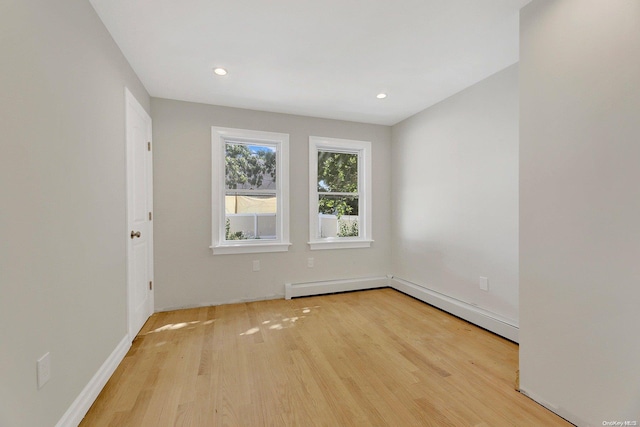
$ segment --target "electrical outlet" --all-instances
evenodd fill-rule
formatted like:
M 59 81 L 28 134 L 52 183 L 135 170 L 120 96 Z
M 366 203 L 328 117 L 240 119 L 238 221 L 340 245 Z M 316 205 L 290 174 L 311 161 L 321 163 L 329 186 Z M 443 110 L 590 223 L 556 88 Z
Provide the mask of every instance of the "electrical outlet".
M 37 386 L 39 390 L 50 380 L 51 374 L 50 353 L 48 352 L 37 360 L 36 369 L 37 367 Z
M 260 261 L 258 260 L 254 260 L 253 263 L 253 271 L 255 272 L 260 271 Z
M 479 286 L 481 290 L 489 292 L 489 284 L 488 279 L 489 278 L 480 276 L 479 279 Z
M 309 257 L 307 260 L 307 264 L 308 268 L 313 268 L 314 266 L 314 259 L 313 257 Z

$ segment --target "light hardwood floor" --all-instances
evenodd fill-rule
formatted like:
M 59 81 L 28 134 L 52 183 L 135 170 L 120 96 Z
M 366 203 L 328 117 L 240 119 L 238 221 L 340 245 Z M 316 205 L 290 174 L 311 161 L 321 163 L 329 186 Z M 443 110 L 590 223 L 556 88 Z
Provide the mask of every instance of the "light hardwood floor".
M 149 319 L 128 353 L 86 416 L 81 426 L 145 427 L 174 426 L 475 426 L 571 426 L 567 422 L 514 390 L 515 371 L 518 365 L 518 348 L 515 344 L 391 289 L 368 291 L 285 300 L 275 300 L 157 313 Z

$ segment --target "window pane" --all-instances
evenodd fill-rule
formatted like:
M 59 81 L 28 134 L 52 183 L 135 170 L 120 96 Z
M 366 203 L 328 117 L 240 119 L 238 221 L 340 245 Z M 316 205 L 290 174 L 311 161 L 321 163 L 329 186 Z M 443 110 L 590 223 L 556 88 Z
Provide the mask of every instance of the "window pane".
M 327 194 L 320 194 L 318 202 L 318 238 L 347 237 L 355 237 L 359 236 L 358 220 L 359 220 L 359 211 L 358 206 L 359 200 L 357 196 L 338 196 Z
M 318 150 L 318 192 L 331 192 L 354 193 L 358 191 L 358 153 L 345 153 Z
M 236 143 L 226 143 L 225 152 L 225 189 L 252 189 L 256 190 L 269 189 L 276 189 L 276 150 L 275 146 L 267 145 Z
M 276 229 L 277 197 L 274 195 L 259 195 L 248 193 L 226 191 L 225 198 L 225 209 L 226 215 L 225 236 L 225 240 L 271 239 L 276 239 Z

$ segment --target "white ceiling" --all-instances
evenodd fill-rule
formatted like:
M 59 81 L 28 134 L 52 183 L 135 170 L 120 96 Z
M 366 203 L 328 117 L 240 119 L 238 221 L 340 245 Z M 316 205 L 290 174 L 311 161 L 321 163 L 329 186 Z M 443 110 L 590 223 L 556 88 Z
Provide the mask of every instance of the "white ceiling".
M 89 0 L 92 4 L 151 96 L 218 105 L 388 125 L 392 125 L 518 61 L 518 11 L 531 0 Z M 224 67 L 230 72 L 224 77 L 215 76 L 211 69 L 217 66 Z M 389 94 L 383 101 L 375 98 L 380 91 Z

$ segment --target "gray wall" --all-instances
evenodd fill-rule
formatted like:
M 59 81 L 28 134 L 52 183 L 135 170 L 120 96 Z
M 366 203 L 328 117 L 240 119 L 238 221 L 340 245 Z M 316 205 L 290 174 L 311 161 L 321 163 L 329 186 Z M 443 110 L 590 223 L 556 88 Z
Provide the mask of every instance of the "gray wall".
M 124 86 L 128 86 L 144 106 L 149 107 L 149 97 L 97 16 L 88 1 L 8 0 L 0 5 L 0 202 L 0 426 L 54 426 L 126 333 L 126 252 Z M 52 380 L 38 391 L 36 385 L 36 360 L 46 352 L 51 352 Z
M 640 268 L 640 143 L 640 81 L 640 3 L 635 0 L 536 0 L 523 10 L 520 75 L 520 187 L 518 191 L 518 68 L 511 67 L 392 128 L 150 98 L 86 0 L 79 1 L 9 0 L 0 4 L 0 201 L 0 426 L 54 426 L 126 333 L 126 254 L 124 86 L 128 86 L 154 118 L 156 309 L 280 297 L 285 283 L 393 274 L 521 322 L 521 387 L 533 397 L 580 425 L 601 425 L 603 420 L 640 420 L 640 401 L 637 326 Z M 211 255 L 210 129 L 213 125 L 290 133 L 291 137 L 291 251 L 285 254 Z M 373 141 L 374 193 L 374 243 L 371 249 L 316 251 L 308 250 L 308 135 Z M 42 390 L 36 390 L 35 360 L 49 350 L 52 357 L 52 379 Z M 491 293 L 478 290 L 479 275 L 489 276 Z M 262 261 L 261 272 L 250 271 L 254 258 Z M 307 257 L 315 257 L 315 268 L 306 268 Z M 518 268 L 520 272 L 520 310 L 518 314 Z
M 521 383 L 523 390 L 580 426 L 600 426 L 605 421 L 640 421 L 640 346 L 638 309 L 640 305 L 640 33 L 640 3 L 636 0 L 536 0 L 521 12 L 521 41 L 520 90 L 521 94 L 520 199 L 521 342 L 520 351 Z
M 153 98 L 152 104 L 154 143 L 154 196 L 155 302 L 157 310 L 173 308 L 282 297 L 285 283 L 292 283 L 385 275 L 390 273 L 390 127 L 237 109 Z M 290 134 L 290 229 L 292 245 L 288 253 L 213 255 L 209 248 L 211 241 L 211 126 L 218 126 L 286 133 Z M 373 170 L 373 237 L 375 241 L 371 248 L 361 249 L 310 251 L 307 244 L 309 237 L 308 188 L 308 139 L 310 135 L 371 141 Z M 252 272 L 252 260 L 261 260 L 261 272 Z M 307 268 L 307 257 L 315 258 L 315 268 Z
M 393 275 L 488 310 L 517 324 L 518 318 L 518 67 L 514 65 L 502 71 L 393 127 L 393 186 L 392 203 L 393 232 Z M 489 278 L 489 293 L 479 289 L 479 276 Z

